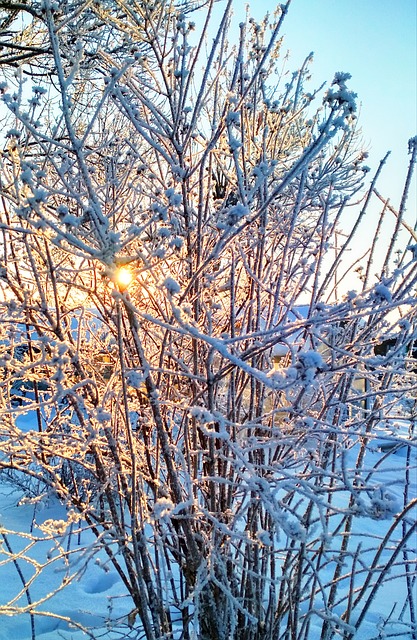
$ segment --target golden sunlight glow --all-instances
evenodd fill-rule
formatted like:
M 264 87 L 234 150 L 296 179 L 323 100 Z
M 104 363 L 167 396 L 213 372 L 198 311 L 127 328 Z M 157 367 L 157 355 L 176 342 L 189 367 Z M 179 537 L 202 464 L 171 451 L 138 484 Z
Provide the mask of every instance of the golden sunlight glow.
M 114 280 L 121 290 L 126 289 L 133 279 L 133 275 L 129 268 L 125 267 L 126 266 L 121 266 L 116 269 L 114 276 Z

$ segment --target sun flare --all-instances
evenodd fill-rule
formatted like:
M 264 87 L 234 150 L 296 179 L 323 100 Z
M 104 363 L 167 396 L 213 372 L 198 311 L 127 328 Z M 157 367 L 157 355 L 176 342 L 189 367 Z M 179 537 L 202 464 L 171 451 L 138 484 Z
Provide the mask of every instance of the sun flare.
M 130 269 L 124 266 L 120 267 L 119 266 L 115 272 L 114 279 L 121 290 L 126 289 L 133 280 L 133 275 Z

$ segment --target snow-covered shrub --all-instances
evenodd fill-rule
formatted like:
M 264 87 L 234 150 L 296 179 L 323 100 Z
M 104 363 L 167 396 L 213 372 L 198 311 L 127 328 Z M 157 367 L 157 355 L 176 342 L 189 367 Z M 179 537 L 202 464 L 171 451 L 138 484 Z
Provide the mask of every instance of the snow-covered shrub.
M 125 4 L 116 0 L 81 5 L 44 3 L 34 22 L 46 44 L 39 63 L 50 86 L 49 117 L 42 117 L 46 93 L 35 88 L 29 105 L 25 92 L 1 86 L 6 132 L 0 167 L 2 254 L 0 469 L 32 477 L 83 521 L 96 538 L 86 559 L 103 549 L 133 603 L 129 623 L 147 640 L 197 637 L 202 640 L 325 639 L 357 635 L 385 575 L 384 564 L 405 591 L 398 619 L 415 628 L 412 552 L 415 501 L 408 486 L 414 440 L 407 440 L 407 461 L 397 479 L 400 494 L 385 490 L 378 425 L 416 392 L 414 367 L 386 357 L 382 363 L 375 349 L 387 335 L 410 348 L 415 338 L 415 261 L 396 226 L 388 247 L 380 247 L 370 230 L 370 250 L 354 292 L 343 285 L 347 256 L 367 212 L 383 162 L 369 185 L 356 129 L 355 99 L 348 74 L 338 73 L 328 93 L 307 92 L 308 63 L 284 85 L 275 74 L 281 50 L 280 29 L 289 5 L 281 5 L 270 22 L 241 24 L 236 51 L 226 44 L 231 5 L 226 8 L 206 57 L 205 31 L 197 38 L 186 6 L 178 9 L 166 2 Z M 389 520 L 388 534 L 364 544 L 360 528 Z M 13 399 L 17 379 L 32 385 L 17 407 Z M 353 222 L 342 244 L 339 233 L 347 207 Z M 31 339 L 37 342 L 24 362 L 13 355 Z M 417 156 L 414 142 L 407 185 Z M 394 248 L 402 254 L 393 269 Z M 271 358 L 284 353 L 272 371 Z M 358 212 L 355 205 L 359 193 L 364 197 Z M 396 220 L 403 219 L 405 200 Z

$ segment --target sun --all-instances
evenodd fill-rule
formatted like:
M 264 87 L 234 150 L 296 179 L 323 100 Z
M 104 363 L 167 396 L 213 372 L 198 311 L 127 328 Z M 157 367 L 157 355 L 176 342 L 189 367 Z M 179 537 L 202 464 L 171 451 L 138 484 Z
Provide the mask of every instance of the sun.
M 119 287 L 122 291 L 127 288 L 133 279 L 133 275 L 130 269 L 124 266 L 116 268 L 114 276 L 114 280 Z

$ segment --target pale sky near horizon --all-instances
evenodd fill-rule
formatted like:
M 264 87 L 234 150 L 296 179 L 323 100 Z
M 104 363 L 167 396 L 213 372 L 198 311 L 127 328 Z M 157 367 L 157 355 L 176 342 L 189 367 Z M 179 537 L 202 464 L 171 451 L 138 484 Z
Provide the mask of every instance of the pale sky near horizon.
M 325 81 L 331 82 L 335 71 L 347 71 L 353 76 L 348 86 L 357 93 L 360 107 L 360 121 L 364 143 L 370 154 L 367 164 L 374 170 L 385 153 L 390 149 L 391 155 L 383 175 L 388 196 L 392 197 L 393 205 L 398 208 L 403 186 L 403 177 L 408 164 L 408 140 L 417 135 L 417 0 L 292 0 L 282 31 L 284 37 L 283 50 L 290 53 L 288 68 L 294 70 L 300 67 L 306 56 L 313 50 L 314 57 L 311 69 L 314 88 Z M 277 3 L 273 0 L 253 0 L 249 3 L 251 14 L 258 20 L 268 11 L 273 11 Z M 246 5 L 242 0 L 235 0 L 236 9 Z M 414 199 L 416 190 L 414 185 L 413 194 Z

